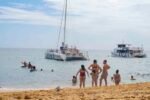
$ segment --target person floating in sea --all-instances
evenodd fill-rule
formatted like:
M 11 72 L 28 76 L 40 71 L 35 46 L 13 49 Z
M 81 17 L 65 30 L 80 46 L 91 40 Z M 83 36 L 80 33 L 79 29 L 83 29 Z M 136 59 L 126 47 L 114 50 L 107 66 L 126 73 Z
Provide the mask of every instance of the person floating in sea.
M 132 76 L 134 75 L 131 75 L 131 79 L 129 80 L 137 80 Z
M 100 87 L 102 84 L 102 82 L 103 78 L 105 82 L 105 86 L 107 86 L 107 79 L 108 73 L 108 69 L 110 69 L 110 67 L 107 63 L 107 60 L 104 60 L 103 63 L 103 65 L 104 63 L 103 68 L 100 80 Z
M 121 77 L 119 73 L 119 70 L 116 70 L 116 74 L 114 74 L 114 79 L 115 85 L 119 85 L 119 84 L 121 81 Z
M 80 72 L 80 88 L 83 87 L 84 89 L 85 85 L 86 76 L 86 72 L 89 77 L 89 74 L 84 65 L 81 65 L 81 67 L 79 71 L 77 72 L 76 77 L 77 77 Z
M 51 72 L 54 72 L 54 69 L 51 69 Z
M 27 67 L 27 64 L 25 60 L 23 63 L 22 61 L 23 66 L 21 67 L 23 68 Z
M 72 81 L 72 85 L 75 86 L 77 82 L 77 80 L 76 76 L 73 76 Z
M 93 64 L 91 64 L 88 68 L 90 71 L 91 69 L 92 82 L 92 88 L 94 85 L 97 86 L 98 78 L 99 75 L 102 71 L 101 67 L 97 64 L 97 60 L 93 60 Z
M 43 71 L 42 67 L 40 70 L 41 71 Z
M 29 61 L 28 66 L 29 69 L 32 68 L 31 61 L 30 63 Z
M 36 66 L 32 66 L 30 70 L 30 72 L 37 71 Z

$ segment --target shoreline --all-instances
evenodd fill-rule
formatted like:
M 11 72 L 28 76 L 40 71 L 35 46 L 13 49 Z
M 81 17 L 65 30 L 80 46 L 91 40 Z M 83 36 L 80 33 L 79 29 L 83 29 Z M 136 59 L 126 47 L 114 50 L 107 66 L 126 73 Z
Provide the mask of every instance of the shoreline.
M 10 88 L 4 87 L 0 87 L 0 93 L 3 92 L 11 92 L 20 91 L 18 92 L 25 91 L 32 91 L 45 90 L 52 90 L 56 88 L 56 86 L 54 87 L 53 85 L 52 87 L 38 88 Z M 60 88 L 64 89 L 68 88 L 72 89 L 76 89 L 80 87 L 78 85 L 76 86 L 63 86 Z M 89 87 L 91 86 L 86 86 Z
M 144 83 L 126 84 L 122 84 L 118 86 L 112 85 L 105 87 L 107 86 L 97 87 L 86 87 L 85 89 L 73 88 L 68 87 L 66 88 L 62 88 L 58 93 L 55 88 L 51 89 L 50 88 L 45 90 L 44 89 L 40 90 L 31 90 L 13 91 L 0 91 L 0 100 L 24 100 L 28 99 L 33 100 L 119 100 L 150 100 L 150 82 L 146 82 Z
M 19 92 L 24 91 L 31 91 L 46 90 L 53 90 L 57 88 L 55 87 L 59 87 L 57 86 L 51 86 L 49 87 L 45 87 L 41 88 L 43 87 L 37 88 L 15 88 L 11 87 L 13 88 L 4 87 L 0 87 L 0 93 L 3 92 L 10 92 L 21 91 Z M 59 86 L 61 89 L 69 89 L 67 88 L 72 89 L 79 89 L 79 84 L 78 84 L 74 86 Z M 135 83 L 122 83 L 118 86 L 127 85 L 132 85 L 141 84 L 150 83 L 150 82 L 139 82 Z M 108 84 L 107 88 L 108 87 L 115 86 L 115 83 L 111 83 L 113 84 Z M 87 85 L 86 84 L 85 89 L 88 88 L 92 88 L 91 85 Z M 105 87 L 104 83 L 103 86 L 100 87 Z M 100 86 L 97 86 L 98 89 Z

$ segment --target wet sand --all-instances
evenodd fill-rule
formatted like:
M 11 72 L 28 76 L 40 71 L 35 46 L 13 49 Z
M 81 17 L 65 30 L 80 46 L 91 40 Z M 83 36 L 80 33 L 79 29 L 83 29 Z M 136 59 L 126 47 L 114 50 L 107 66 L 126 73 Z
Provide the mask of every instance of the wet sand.
M 46 90 L 37 90 L 19 91 L 1 91 L 0 94 L 0 100 L 150 100 L 150 82 L 146 82 L 148 83 L 143 83 L 129 84 L 117 86 L 111 86 L 105 87 L 105 86 L 94 88 L 88 87 L 84 89 L 75 88 L 65 88 L 59 91 L 59 92 L 54 89 Z

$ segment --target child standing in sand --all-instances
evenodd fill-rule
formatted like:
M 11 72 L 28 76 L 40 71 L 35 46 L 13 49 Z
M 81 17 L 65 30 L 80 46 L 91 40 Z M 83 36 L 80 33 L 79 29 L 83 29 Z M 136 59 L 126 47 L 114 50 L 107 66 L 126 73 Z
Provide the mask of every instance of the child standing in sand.
M 116 70 L 116 74 L 114 74 L 114 79 L 115 85 L 119 85 L 120 81 L 121 81 L 121 77 L 119 73 L 119 70 Z
M 81 69 L 77 72 L 76 77 L 77 77 L 80 72 L 80 88 L 83 86 L 84 89 L 85 85 L 86 74 L 86 72 L 89 77 L 89 74 L 87 70 L 86 70 L 84 65 L 81 65 Z

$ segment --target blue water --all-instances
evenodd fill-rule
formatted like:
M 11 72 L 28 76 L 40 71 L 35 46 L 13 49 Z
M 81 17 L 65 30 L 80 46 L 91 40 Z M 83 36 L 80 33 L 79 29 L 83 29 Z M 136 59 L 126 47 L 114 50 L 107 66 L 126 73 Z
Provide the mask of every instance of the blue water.
M 45 59 L 44 56 L 46 50 L 44 49 L 0 49 L 0 87 L 7 88 L 18 88 L 16 89 L 22 88 L 26 89 L 27 88 L 46 88 L 59 86 L 64 87 L 68 87 L 72 86 L 71 79 L 72 81 L 72 76 L 76 74 L 76 73 L 79 69 L 81 64 L 83 64 L 87 67 L 92 63 L 93 59 L 97 59 L 98 60 L 98 64 L 102 67 L 102 62 L 105 58 L 106 59 L 108 60 L 108 64 L 112 67 L 109 71 L 108 83 L 111 84 L 110 77 L 114 74 L 116 69 L 119 69 L 121 74 L 122 82 L 120 83 L 131 83 L 146 82 L 150 82 L 150 52 L 146 52 L 148 56 L 147 58 L 114 58 L 110 56 L 110 51 L 103 51 L 101 50 L 97 51 L 95 50 L 89 51 L 90 60 L 88 61 L 76 61 L 66 62 L 50 60 Z M 20 67 L 22 66 L 21 62 L 24 61 L 30 62 L 37 67 L 38 71 L 36 72 L 31 72 L 27 69 L 24 69 Z M 89 87 L 91 84 L 91 79 L 90 77 L 88 78 L 87 76 L 86 83 Z M 131 81 L 130 78 L 131 74 L 132 75 L 137 79 L 135 81 Z M 51 69 L 54 69 L 54 72 L 51 72 Z M 42 67 L 43 71 L 39 71 Z

